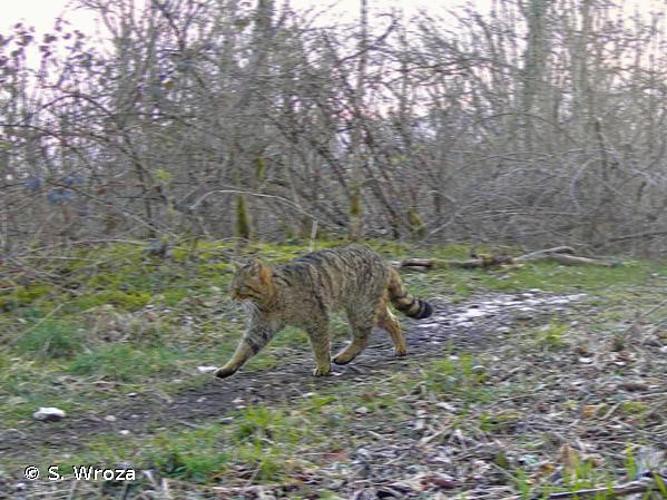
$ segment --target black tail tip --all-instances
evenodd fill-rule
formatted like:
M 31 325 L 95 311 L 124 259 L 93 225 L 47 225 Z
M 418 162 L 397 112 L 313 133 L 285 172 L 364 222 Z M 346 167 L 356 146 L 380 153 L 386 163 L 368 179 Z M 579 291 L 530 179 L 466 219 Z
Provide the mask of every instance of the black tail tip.
M 433 312 L 433 310 L 432 306 L 428 302 L 420 300 L 420 308 L 418 312 L 414 317 L 416 319 L 423 319 L 427 318 L 431 316 Z

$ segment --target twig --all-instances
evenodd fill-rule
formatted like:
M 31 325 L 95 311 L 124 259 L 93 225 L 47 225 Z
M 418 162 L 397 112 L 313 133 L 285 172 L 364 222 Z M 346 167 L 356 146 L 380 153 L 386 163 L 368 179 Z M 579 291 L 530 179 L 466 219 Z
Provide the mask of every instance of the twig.
M 71 486 L 68 497 L 68 500 L 71 500 L 75 498 L 75 494 L 78 486 L 79 481 L 72 481 L 71 484 Z
M 639 324 L 639 323 L 647 318 L 652 314 L 667 305 L 667 298 L 661 302 L 647 311 L 638 314 L 634 322 L 623 331 L 622 335 L 627 335 L 631 331 L 635 329 Z
M 312 219 L 312 223 L 310 237 L 309 248 L 309 252 L 313 252 L 314 250 L 314 244 L 317 233 L 318 224 L 318 220 L 316 219 Z
M 613 487 L 605 487 L 585 489 L 566 492 L 553 493 L 549 495 L 548 499 L 562 499 L 586 496 L 594 496 L 600 493 L 610 493 L 614 495 L 627 495 L 635 493 L 644 493 L 644 492 L 657 490 L 657 487 L 653 481 L 644 482 L 636 481 Z

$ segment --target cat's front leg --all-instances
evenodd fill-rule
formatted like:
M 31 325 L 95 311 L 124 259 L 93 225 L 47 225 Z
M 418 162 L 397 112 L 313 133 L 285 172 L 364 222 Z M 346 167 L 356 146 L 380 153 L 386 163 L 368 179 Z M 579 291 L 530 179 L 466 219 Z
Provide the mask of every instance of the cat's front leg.
M 265 324 L 261 322 L 251 322 L 247 330 L 236 349 L 234 354 L 229 361 L 215 372 L 215 376 L 219 378 L 225 378 L 232 375 L 252 357 L 260 351 L 270 340 L 279 328 L 276 328 L 275 325 Z
M 225 378 L 232 375 L 249 359 L 258 351 L 243 338 L 237 347 L 232 358 L 224 365 L 215 372 L 215 376 L 219 378 Z

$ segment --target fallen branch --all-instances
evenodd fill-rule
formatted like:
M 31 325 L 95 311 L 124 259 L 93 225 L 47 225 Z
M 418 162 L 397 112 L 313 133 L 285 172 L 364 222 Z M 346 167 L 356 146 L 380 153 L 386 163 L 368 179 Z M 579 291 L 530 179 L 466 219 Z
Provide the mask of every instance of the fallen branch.
M 620 265 L 620 263 L 591 258 L 572 255 L 560 254 L 550 254 L 544 256 L 543 260 L 550 260 L 563 265 L 590 265 L 604 267 L 616 267 Z
M 511 265 L 518 265 L 526 262 L 545 261 L 553 261 L 563 265 L 590 265 L 604 267 L 614 267 L 621 264 L 598 258 L 577 256 L 573 248 L 566 246 L 560 246 L 533 252 L 517 257 L 513 257 L 506 255 L 479 255 L 467 260 L 454 260 L 411 258 L 392 263 L 395 268 L 428 269 L 437 269 L 456 268 L 469 269 L 490 268 Z
M 554 254 L 564 254 L 575 255 L 576 251 L 572 247 L 566 246 L 559 246 L 540 250 L 525 254 L 516 258 L 525 261 L 534 260 L 538 260 L 546 256 L 550 256 Z
M 513 258 L 505 255 L 493 256 L 482 255 L 478 257 L 466 260 L 453 260 L 431 259 L 410 258 L 394 264 L 398 267 L 403 268 L 407 267 L 439 269 L 446 268 L 459 268 L 468 269 L 494 267 L 502 265 L 509 265 L 513 263 Z

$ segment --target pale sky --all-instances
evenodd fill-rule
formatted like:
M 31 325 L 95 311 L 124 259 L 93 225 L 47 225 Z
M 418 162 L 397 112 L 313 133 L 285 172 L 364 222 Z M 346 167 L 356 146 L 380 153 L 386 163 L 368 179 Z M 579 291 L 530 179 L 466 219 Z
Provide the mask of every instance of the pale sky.
M 92 16 L 89 12 L 81 11 L 75 11 L 67 6 L 71 4 L 70 0 L 0 0 L 0 11 L 2 15 L 0 22 L 0 33 L 7 33 L 10 27 L 20 21 L 25 21 L 29 25 L 35 26 L 38 32 L 45 32 L 51 28 L 57 16 L 63 13 L 68 13 L 65 17 L 77 28 L 86 33 L 91 33 L 95 31 L 95 24 Z M 368 0 L 371 8 L 385 9 L 394 8 L 403 8 L 407 14 L 415 13 L 419 9 L 434 9 L 433 5 L 445 5 L 449 8 L 457 4 L 463 4 L 466 0 L 451 0 L 447 1 L 429 0 Z M 313 7 L 320 9 L 332 5 L 331 13 L 348 13 L 355 17 L 359 9 L 359 0 L 290 0 L 291 5 L 297 9 Z M 282 1 L 278 0 L 277 5 L 281 5 Z M 486 0 L 479 3 L 488 3 Z
M 89 11 L 76 11 L 71 8 L 71 0 L 0 0 L 0 11 L 3 15 L 0 19 L 0 34 L 6 34 L 15 23 L 21 21 L 36 27 L 38 33 L 43 33 L 51 29 L 57 16 L 66 12 L 65 18 L 71 22 L 74 27 L 88 34 L 94 34 L 96 27 L 93 16 Z M 403 9 L 406 15 L 412 15 L 422 8 L 434 14 L 444 14 L 448 9 L 452 9 L 465 4 L 467 0 L 368 0 L 371 10 L 375 9 L 386 10 L 393 8 Z M 339 17 L 339 14 L 350 20 L 357 18 L 359 9 L 359 0 L 290 0 L 291 6 L 298 9 L 313 7 L 318 10 L 332 6 L 329 10 L 331 17 Z M 666 0 L 620 0 L 619 4 L 623 5 L 625 12 L 632 13 L 638 5 L 642 11 L 648 11 L 651 6 L 660 10 L 665 11 Z M 491 0 L 475 0 L 470 2 L 485 11 L 491 3 Z M 276 5 L 281 5 L 283 0 L 278 0 Z

